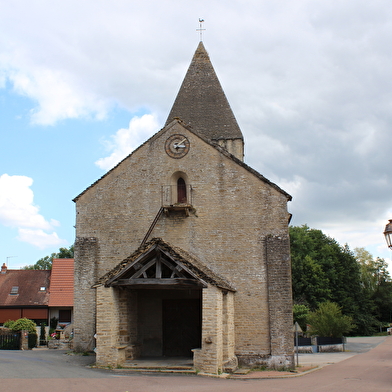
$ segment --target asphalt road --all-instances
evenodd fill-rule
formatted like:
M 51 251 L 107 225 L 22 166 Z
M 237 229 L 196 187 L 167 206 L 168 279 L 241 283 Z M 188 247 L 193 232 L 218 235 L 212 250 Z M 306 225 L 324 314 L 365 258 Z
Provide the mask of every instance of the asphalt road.
M 379 339 L 373 342 L 356 340 L 358 354 L 350 350 L 351 358 L 337 357 L 339 362 L 323 367 L 319 370 L 297 377 L 277 379 L 249 379 L 245 380 L 223 379 L 190 375 L 171 375 L 131 373 L 97 369 L 91 369 L 85 366 L 94 361 L 94 357 L 86 357 L 75 355 L 68 355 L 64 352 L 55 350 L 12 351 L 0 351 L 0 392 L 12 391 L 41 392 L 109 392 L 232 392 L 236 391 L 246 392 L 261 391 L 276 392 L 280 391 L 333 392 L 392 391 L 392 336 L 384 339 Z M 330 358 L 337 354 L 324 354 Z M 348 346 L 352 350 L 356 345 Z

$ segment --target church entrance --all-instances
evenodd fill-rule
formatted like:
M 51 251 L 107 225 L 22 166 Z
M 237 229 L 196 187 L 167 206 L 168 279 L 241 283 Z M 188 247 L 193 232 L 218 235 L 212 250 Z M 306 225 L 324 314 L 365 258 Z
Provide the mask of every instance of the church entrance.
M 168 299 L 162 302 L 163 347 L 163 356 L 172 357 L 178 356 L 183 357 L 192 357 L 192 349 L 201 347 L 201 306 L 199 299 Z
M 188 289 L 184 290 L 178 289 L 174 290 L 170 289 L 158 290 L 151 289 L 149 290 L 138 290 L 137 298 L 138 318 L 137 324 L 138 326 L 138 340 L 141 345 L 141 350 L 140 355 L 142 358 L 151 357 L 186 357 L 191 358 L 193 354 L 191 349 L 201 348 L 202 322 L 202 289 Z

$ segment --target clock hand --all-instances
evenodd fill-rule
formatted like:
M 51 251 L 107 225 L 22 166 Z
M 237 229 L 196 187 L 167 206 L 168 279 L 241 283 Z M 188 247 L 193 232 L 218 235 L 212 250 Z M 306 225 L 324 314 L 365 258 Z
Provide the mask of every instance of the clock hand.
M 185 137 L 183 140 L 179 142 L 175 142 L 174 144 L 174 148 L 178 149 L 179 148 L 185 148 L 185 145 L 181 144 L 187 139 Z

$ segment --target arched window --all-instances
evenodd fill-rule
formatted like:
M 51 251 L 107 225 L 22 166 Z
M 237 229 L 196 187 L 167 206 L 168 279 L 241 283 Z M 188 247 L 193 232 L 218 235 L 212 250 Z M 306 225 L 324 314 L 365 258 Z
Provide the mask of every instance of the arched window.
M 180 203 L 184 204 L 187 203 L 187 193 L 186 184 L 183 178 L 181 176 L 177 181 L 177 202 Z

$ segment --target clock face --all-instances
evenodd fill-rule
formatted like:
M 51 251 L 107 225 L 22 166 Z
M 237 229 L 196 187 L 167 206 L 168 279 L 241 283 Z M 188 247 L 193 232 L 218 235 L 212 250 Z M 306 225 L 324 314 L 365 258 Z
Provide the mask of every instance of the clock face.
M 167 139 L 165 145 L 165 150 L 167 154 L 171 157 L 176 159 L 184 157 L 188 152 L 190 147 L 190 143 L 188 139 L 183 135 L 179 134 L 174 134 Z

